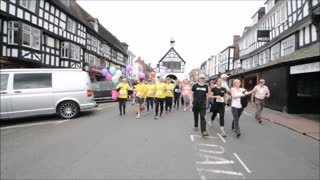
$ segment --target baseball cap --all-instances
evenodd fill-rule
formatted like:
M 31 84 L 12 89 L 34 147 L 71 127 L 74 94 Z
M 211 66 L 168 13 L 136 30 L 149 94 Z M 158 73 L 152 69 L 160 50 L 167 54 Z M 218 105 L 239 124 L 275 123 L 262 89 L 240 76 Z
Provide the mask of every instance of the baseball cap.
M 219 77 L 224 78 L 228 78 L 229 76 L 225 74 L 223 74 Z
M 204 74 L 200 74 L 199 76 L 199 80 L 201 78 L 205 78 L 205 75 Z

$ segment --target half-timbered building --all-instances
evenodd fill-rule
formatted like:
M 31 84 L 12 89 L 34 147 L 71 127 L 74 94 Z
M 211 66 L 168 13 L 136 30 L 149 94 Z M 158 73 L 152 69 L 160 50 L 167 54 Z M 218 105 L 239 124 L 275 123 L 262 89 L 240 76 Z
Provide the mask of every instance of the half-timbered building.
M 127 62 L 127 50 L 128 46 L 120 41 L 99 23 L 98 19 L 93 17 L 88 13 L 74 0 L 0 0 L 0 60 L 0 64 L 1 68 L 32 68 L 36 67 L 63 68 L 81 68 L 89 72 L 92 80 L 95 81 L 104 79 L 101 75 L 101 69 L 106 67 L 115 66 L 122 70 L 125 75 L 125 66 Z
M 177 52 L 174 47 L 175 46 L 175 42 L 173 38 L 170 41 L 171 48 L 169 50 L 159 61 L 157 65 L 157 71 L 159 72 L 161 68 L 166 67 L 167 67 L 168 71 L 167 70 L 168 75 L 167 76 L 171 77 L 173 79 L 184 79 L 183 74 L 185 70 L 185 61 Z
M 231 73 L 231 78 L 238 78 L 242 79 L 242 85 L 248 89 L 252 89 L 257 83 L 260 78 L 265 78 L 272 95 L 265 105 L 272 109 L 294 113 L 320 113 L 320 110 L 317 105 L 320 100 L 320 45 L 319 40 L 320 0 L 269 0 L 265 2 L 266 9 L 260 9 L 253 17 L 253 25 L 245 28 L 245 30 L 239 41 L 240 58 L 242 70 Z

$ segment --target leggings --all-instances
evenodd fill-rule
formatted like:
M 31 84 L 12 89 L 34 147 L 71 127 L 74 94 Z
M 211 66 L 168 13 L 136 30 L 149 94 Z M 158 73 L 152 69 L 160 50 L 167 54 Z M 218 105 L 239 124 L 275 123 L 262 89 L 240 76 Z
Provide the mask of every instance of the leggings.
M 215 118 L 217 114 L 218 112 L 220 116 L 220 126 L 223 127 L 224 127 L 224 117 L 225 109 L 225 105 L 224 103 L 216 102 L 211 106 L 213 106 L 212 109 L 213 115 L 212 113 L 211 119 L 213 122 Z
M 174 106 L 178 105 L 176 106 L 179 107 L 180 101 L 180 93 L 178 94 L 175 93 L 174 96 Z
M 147 111 L 149 111 L 149 107 L 150 105 L 152 110 L 153 109 L 154 99 L 155 98 L 149 97 L 148 96 L 146 100 L 147 104 Z
M 127 99 L 125 98 L 118 98 L 119 106 L 119 110 L 121 114 L 122 112 L 125 113 L 126 105 L 126 103 Z
M 160 105 L 160 117 L 162 115 L 163 111 L 164 100 L 166 99 L 162 98 L 155 98 L 155 109 L 156 107 L 155 112 L 156 114 L 154 115 L 158 116 L 159 108 L 159 103 Z
M 171 111 L 172 105 L 173 97 L 166 97 L 165 100 L 165 110 L 167 111 Z

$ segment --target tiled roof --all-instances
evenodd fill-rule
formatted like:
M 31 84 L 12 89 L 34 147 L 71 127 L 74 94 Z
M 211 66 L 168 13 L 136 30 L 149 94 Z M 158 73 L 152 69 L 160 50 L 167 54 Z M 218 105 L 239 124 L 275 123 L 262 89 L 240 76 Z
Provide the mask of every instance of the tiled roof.
M 75 18 L 83 23 L 88 27 L 92 30 L 91 31 L 95 32 L 95 31 L 92 24 L 91 25 L 90 20 L 94 20 L 94 18 L 85 10 L 74 0 L 71 0 L 69 8 L 60 2 L 60 0 L 51 0 L 51 2 L 55 3 L 55 4 L 69 13 Z M 122 46 L 121 42 L 111 33 L 99 23 L 98 32 L 97 34 L 106 41 L 117 48 L 118 51 L 119 49 L 122 53 L 127 54 L 127 53 L 126 49 Z

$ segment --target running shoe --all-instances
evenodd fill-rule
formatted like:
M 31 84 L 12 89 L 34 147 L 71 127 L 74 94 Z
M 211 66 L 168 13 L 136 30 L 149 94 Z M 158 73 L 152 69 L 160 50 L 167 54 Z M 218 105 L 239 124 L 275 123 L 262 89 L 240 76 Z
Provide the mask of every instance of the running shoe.
M 140 115 L 139 112 L 136 118 L 137 119 L 141 118 L 140 117 Z
M 207 132 L 205 131 L 203 131 L 202 134 L 202 136 L 209 136 Z
M 226 134 L 224 130 L 222 131 L 220 132 L 222 133 L 220 133 L 222 137 L 226 137 Z
M 198 127 L 194 127 L 193 129 L 194 131 L 198 131 L 200 129 Z

